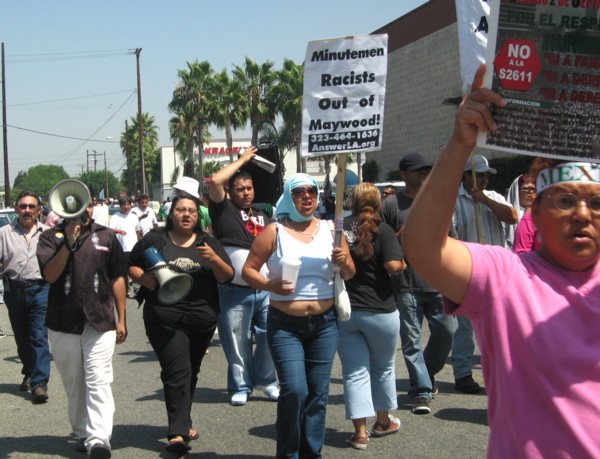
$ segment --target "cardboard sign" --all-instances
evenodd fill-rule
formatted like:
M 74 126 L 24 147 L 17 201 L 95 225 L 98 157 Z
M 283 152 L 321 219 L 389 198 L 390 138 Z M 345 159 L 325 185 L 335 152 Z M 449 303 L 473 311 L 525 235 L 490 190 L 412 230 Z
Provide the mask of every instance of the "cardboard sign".
M 493 110 L 499 129 L 493 133 L 481 133 L 478 139 L 478 146 L 515 153 L 592 162 L 600 162 L 600 0 L 518 0 L 493 2 L 489 24 L 486 85 L 501 94 L 509 102 L 506 108 Z
M 387 64 L 387 34 L 315 41 L 308 44 L 304 70 L 302 156 L 318 156 L 358 151 L 363 152 L 380 150 L 382 140 Z

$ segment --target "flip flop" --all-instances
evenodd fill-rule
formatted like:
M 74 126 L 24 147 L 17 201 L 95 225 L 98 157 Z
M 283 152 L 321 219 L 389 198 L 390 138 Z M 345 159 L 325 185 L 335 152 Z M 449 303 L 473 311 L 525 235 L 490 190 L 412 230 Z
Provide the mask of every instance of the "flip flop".
M 169 440 L 165 448 L 167 452 L 178 455 L 182 455 L 188 452 L 191 448 L 188 443 L 183 440 L 181 436 L 177 436 Z
M 190 428 L 188 437 L 190 441 L 195 440 L 199 438 L 199 432 L 196 430 L 192 428 Z

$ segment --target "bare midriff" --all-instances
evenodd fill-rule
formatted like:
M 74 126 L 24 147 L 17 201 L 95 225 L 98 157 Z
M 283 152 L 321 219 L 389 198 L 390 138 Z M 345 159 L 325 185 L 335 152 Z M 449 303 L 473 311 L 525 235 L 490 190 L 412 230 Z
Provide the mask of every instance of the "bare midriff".
M 271 300 L 270 305 L 284 313 L 292 316 L 303 317 L 322 314 L 328 311 L 333 306 L 334 302 L 333 298 L 326 299 L 301 301 L 287 301 Z

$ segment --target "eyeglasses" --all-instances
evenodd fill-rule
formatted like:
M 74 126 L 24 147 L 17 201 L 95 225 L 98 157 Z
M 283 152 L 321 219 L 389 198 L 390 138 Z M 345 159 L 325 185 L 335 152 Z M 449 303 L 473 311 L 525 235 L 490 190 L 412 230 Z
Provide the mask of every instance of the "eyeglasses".
M 304 194 L 306 194 L 311 198 L 315 198 L 317 195 L 317 189 L 313 187 L 309 187 L 311 188 L 294 188 L 291 193 L 293 197 L 304 196 Z
M 536 194 L 536 188 L 534 187 L 521 187 L 520 190 L 528 194 Z
M 553 195 L 544 195 L 549 198 L 552 198 L 554 206 L 558 209 L 564 212 L 572 212 L 576 210 L 581 202 L 585 202 L 590 211 L 595 214 L 600 214 L 600 195 L 596 195 L 586 199 L 581 199 L 577 196 L 571 193 L 561 193 Z
M 37 208 L 39 206 L 36 204 L 19 204 L 18 206 L 20 210 L 24 210 L 28 209 L 33 210 Z
M 174 211 L 179 214 L 187 213 L 191 215 L 196 215 L 198 212 L 198 210 L 194 208 L 176 207 L 178 208 L 174 208 Z

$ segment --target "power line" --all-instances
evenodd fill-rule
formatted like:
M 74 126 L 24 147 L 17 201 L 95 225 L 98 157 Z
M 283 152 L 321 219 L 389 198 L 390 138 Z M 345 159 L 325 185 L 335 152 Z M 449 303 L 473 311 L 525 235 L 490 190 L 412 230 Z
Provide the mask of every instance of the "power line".
M 15 129 L 48 136 L 69 139 L 74 140 L 85 141 L 89 141 L 105 143 L 120 143 L 120 141 L 106 140 L 96 140 L 89 138 L 81 138 L 62 135 L 49 133 L 25 128 L 8 124 L 5 126 Z
M 48 100 L 46 101 L 30 102 L 18 104 L 7 104 L 8 107 L 16 107 L 32 105 L 51 103 L 75 100 L 79 100 L 83 99 L 99 97 L 109 95 L 128 93 L 132 91 L 136 91 L 136 89 L 128 89 L 130 90 L 125 90 L 105 93 L 85 96 L 75 97 L 71 98 Z
M 132 55 L 135 53 L 135 49 L 123 49 L 121 50 L 89 51 L 79 52 L 52 53 L 40 54 L 31 54 L 11 55 L 11 57 L 6 59 L 7 63 L 15 64 L 41 62 L 49 62 L 69 60 L 95 59 L 119 56 Z

